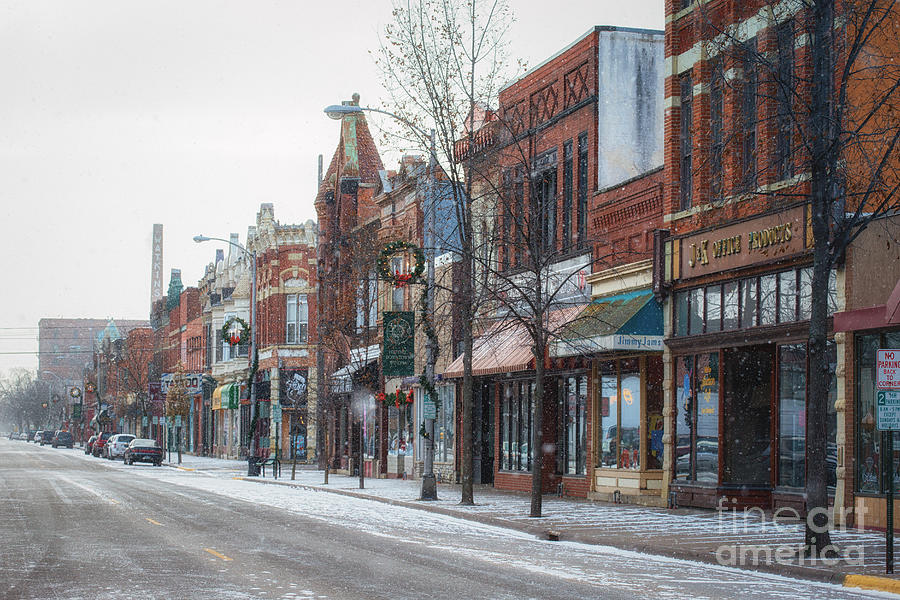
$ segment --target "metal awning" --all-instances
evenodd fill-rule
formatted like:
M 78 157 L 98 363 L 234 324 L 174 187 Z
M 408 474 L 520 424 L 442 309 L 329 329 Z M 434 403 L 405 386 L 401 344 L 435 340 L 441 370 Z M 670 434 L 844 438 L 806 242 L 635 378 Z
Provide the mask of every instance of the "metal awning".
M 353 375 L 373 362 L 379 360 L 381 347 L 377 344 L 362 348 L 351 349 L 348 363 L 337 370 L 331 376 L 331 388 L 334 393 L 344 393 L 352 391 L 352 379 Z
M 608 351 L 663 351 L 663 319 L 662 306 L 650 290 L 638 290 L 597 299 L 584 308 L 581 313 L 565 326 L 558 339 L 550 343 L 550 357 L 564 357 L 591 354 Z
M 533 341 L 527 329 L 519 322 L 507 320 L 495 324 L 474 341 L 472 371 L 474 376 L 483 376 L 527 370 L 533 368 L 534 362 L 532 349 Z M 559 330 L 585 308 L 583 304 L 550 311 L 546 326 L 551 333 Z M 463 376 L 463 356 L 459 355 L 442 373 L 442 378 L 459 378 Z

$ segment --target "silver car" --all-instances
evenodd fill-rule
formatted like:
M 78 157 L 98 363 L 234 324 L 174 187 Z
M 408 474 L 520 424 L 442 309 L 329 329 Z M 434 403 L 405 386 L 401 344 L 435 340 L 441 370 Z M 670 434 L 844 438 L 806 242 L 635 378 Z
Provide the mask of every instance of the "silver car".
M 133 439 L 135 439 L 135 436 L 130 434 L 117 434 L 110 437 L 103 449 L 104 456 L 108 459 L 112 460 L 118 458 L 123 458 L 125 450 Z

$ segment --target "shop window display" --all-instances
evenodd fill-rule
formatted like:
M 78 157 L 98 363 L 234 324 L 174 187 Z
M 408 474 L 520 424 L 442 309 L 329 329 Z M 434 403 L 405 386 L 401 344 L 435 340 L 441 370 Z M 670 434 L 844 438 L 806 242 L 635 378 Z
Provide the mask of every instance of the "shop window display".
M 662 359 L 659 355 L 642 358 L 626 358 L 602 363 L 598 369 L 599 382 L 597 441 L 597 466 L 608 468 L 635 469 L 659 469 L 662 463 Z M 642 444 L 642 413 L 646 420 L 645 427 L 646 435 Z

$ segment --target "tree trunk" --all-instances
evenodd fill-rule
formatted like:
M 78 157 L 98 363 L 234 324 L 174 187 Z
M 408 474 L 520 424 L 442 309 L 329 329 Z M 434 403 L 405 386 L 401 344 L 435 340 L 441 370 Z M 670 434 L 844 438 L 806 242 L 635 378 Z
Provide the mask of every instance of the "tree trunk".
M 461 441 L 462 447 L 462 462 L 460 470 L 461 476 L 461 505 L 474 505 L 473 482 L 473 387 L 472 365 L 473 339 L 471 323 L 464 327 L 463 343 L 464 341 L 462 400 L 462 437 Z
M 811 149 L 811 191 L 812 231 L 814 243 L 814 257 L 811 293 L 811 314 L 808 344 L 809 356 L 809 392 L 806 421 L 806 508 L 805 545 L 809 553 L 818 556 L 830 543 L 827 487 L 828 467 L 826 461 L 827 437 L 827 411 L 829 372 L 826 356 L 828 297 L 828 283 L 832 260 L 829 242 L 831 225 L 837 154 L 832 144 L 833 128 L 831 119 L 833 90 L 833 0 L 817 0 L 813 6 L 813 41 L 812 45 L 813 81 L 810 122 L 812 132 Z
M 542 429 L 543 425 L 544 375 L 545 369 L 544 358 L 544 345 L 540 339 L 534 346 L 535 370 L 535 381 L 534 404 L 533 427 L 531 444 L 532 456 L 532 481 L 530 517 L 542 517 L 542 477 L 544 458 Z

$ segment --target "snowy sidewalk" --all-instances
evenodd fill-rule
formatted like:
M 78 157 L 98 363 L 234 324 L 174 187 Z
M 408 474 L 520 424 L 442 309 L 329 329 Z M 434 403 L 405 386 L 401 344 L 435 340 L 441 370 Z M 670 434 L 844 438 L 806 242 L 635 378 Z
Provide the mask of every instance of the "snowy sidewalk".
M 475 486 L 475 506 L 460 506 L 461 487 L 454 484 L 438 484 L 438 501 L 420 501 L 420 481 L 393 479 L 364 479 L 364 489 L 359 489 L 359 478 L 330 473 L 328 485 L 324 484 L 324 473 L 298 464 L 295 480 L 291 481 L 291 464 L 285 463 L 278 481 L 267 471 L 267 478 L 246 478 L 246 461 L 225 460 L 183 455 L 181 465 L 168 465 L 216 477 L 240 478 L 261 483 L 302 487 L 411 507 L 528 532 L 540 537 L 558 536 L 560 540 L 611 546 L 623 549 L 771 572 L 792 576 L 842 583 L 859 575 L 884 577 L 885 546 L 883 533 L 851 529 L 832 531 L 832 539 L 841 559 L 827 563 L 801 558 L 795 550 L 804 537 L 801 523 L 773 522 L 770 514 L 764 517 L 755 512 L 751 513 L 692 509 L 664 509 L 589 501 L 544 495 L 542 518 L 529 518 L 530 496 L 522 493 L 500 491 L 488 486 Z M 899 579 L 869 582 L 885 590 L 900 583 Z

